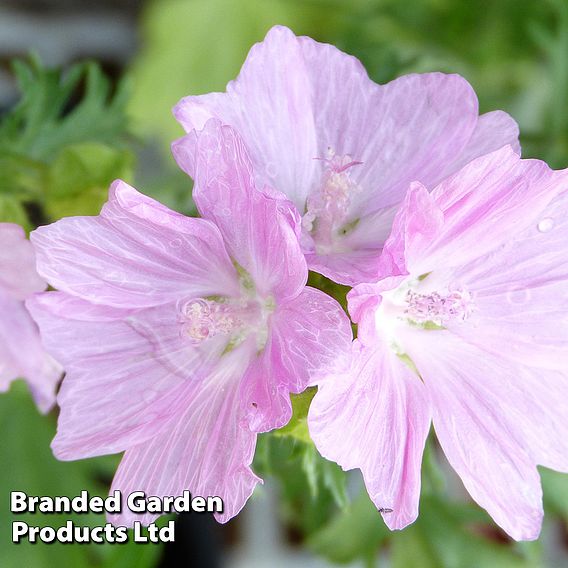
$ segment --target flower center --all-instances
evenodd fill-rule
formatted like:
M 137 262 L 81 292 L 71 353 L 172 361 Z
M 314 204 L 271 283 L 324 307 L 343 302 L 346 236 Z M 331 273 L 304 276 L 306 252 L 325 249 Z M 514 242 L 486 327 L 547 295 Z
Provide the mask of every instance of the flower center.
M 354 161 L 350 155 L 338 156 L 330 147 L 325 158 L 319 158 L 325 165 L 319 190 L 308 197 L 306 204 L 306 212 L 303 217 L 302 222 L 303 229 L 312 236 L 317 254 L 325 254 L 334 249 L 338 239 L 352 228 L 353 223 L 346 223 L 352 196 L 360 191 L 360 187 L 350 178 L 350 169 L 354 166 L 359 165 L 363 162 Z
M 215 300 L 199 298 L 190 300 L 182 306 L 181 311 L 184 318 L 183 327 L 184 334 L 194 343 L 199 343 L 206 339 L 222 334 L 226 335 L 239 333 L 245 325 L 244 321 L 247 317 L 247 305 L 242 306 L 240 310 L 233 302 L 223 299 Z
M 229 352 L 239 345 L 252 333 L 256 336 L 257 348 L 259 352 L 265 347 L 268 337 L 269 316 L 274 312 L 276 305 L 273 296 L 262 298 L 258 296 L 254 282 L 249 273 L 234 260 L 234 265 L 238 275 L 240 286 L 240 297 L 215 296 L 203 298 L 192 298 L 179 304 L 178 309 L 182 336 L 188 339 L 192 344 L 199 344 L 211 338 L 218 336 L 226 336 L 227 340 L 224 353 Z
M 182 328 L 182 336 L 187 338 L 192 344 L 199 344 L 214 337 L 222 335 L 227 337 L 225 352 L 230 351 L 242 343 L 249 335 L 255 334 L 257 342 L 257 349 L 261 350 L 265 347 L 268 336 L 268 318 L 275 308 L 274 298 L 270 297 L 262 301 L 255 299 L 219 297 L 212 298 L 194 298 L 182 304 L 179 309 Z
M 406 278 L 397 288 L 381 293 L 382 299 L 374 315 L 376 329 L 387 342 L 393 352 L 422 380 L 419 371 L 408 353 L 411 352 L 411 346 L 408 342 L 413 340 L 413 335 L 407 335 L 408 327 L 418 328 L 420 333 L 446 329 L 451 322 L 464 322 L 477 309 L 472 295 L 465 287 L 449 282 L 444 274 L 425 273 L 418 277 Z
M 402 322 L 425 329 L 442 329 L 449 323 L 453 321 L 465 321 L 475 309 L 475 303 L 472 295 L 466 288 L 454 285 L 449 286 L 429 275 L 428 273 L 417 278 L 408 279 L 403 282 L 394 290 L 383 293 L 383 299 L 377 314 L 377 324 L 380 328 L 391 327 Z
M 404 311 L 409 320 L 418 324 L 423 324 L 431 322 L 438 326 L 443 326 L 453 319 L 465 321 L 474 309 L 473 300 L 470 293 L 464 289 L 458 289 L 445 293 L 433 292 L 429 294 L 421 294 L 409 289 L 406 296 L 407 307 Z

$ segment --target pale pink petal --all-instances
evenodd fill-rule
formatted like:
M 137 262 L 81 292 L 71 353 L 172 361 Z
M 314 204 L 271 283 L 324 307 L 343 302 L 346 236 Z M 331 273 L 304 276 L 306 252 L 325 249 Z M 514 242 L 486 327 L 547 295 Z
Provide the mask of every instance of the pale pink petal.
M 417 517 L 420 491 L 420 474 L 422 455 L 430 424 L 431 411 L 424 385 L 383 343 L 367 349 L 355 341 L 354 348 L 355 352 L 352 372 L 330 377 L 327 381 L 321 381 L 310 408 L 308 422 L 311 436 L 323 456 L 340 464 L 346 470 L 360 467 L 371 499 L 379 509 L 393 509 L 382 514 L 390 529 L 400 529 L 413 522 Z
M 348 308 L 349 313 L 353 322 L 357 324 L 357 336 L 359 341 L 366 346 L 374 346 L 380 332 L 377 328 L 383 328 L 389 321 L 382 322 L 377 326 L 376 312 L 382 301 L 381 293 L 384 291 L 389 291 L 397 287 L 400 283 L 404 281 L 406 275 L 398 275 L 396 276 L 389 276 L 376 283 L 366 283 L 360 284 L 355 287 L 347 294 Z
M 314 126 L 313 109 L 314 99 L 301 48 L 295 35 L 285 27 L 277 26 L 270 30 L 263 42 L 253 46 L 244 64 L 238 79 L 228 84 L 226 94 L 216 93 L 195 97 L 186 97 L 174 109 L 175 116 L 188 132 L 194 129 L 202 129 L 209 118 L 219 118 L 223 123 L 233 126 L 243 137 L 253 159 L 257 178 L 261 182 L 260 187 L 266 183 L 287 194 L 299 209 L 303 210 L 307 196 L 317 178 L 321 166 L 314 158 L 319 156 Z
M 378 273 L 380 253 L 383 244 L 391 232 L 392 224 L 398 207 L 380 209 L 374 213 L 360 218 L 353 229 L 348 232 L 342 239 L 342 250 L 324 255 L 319 255 L 314 252 L 305 252 L 309 268 L 339 283 L 350 286 L 354 286 L 358 283 L 376 281 Z
M 231 295 L 239 292 L 237 273 L 228 256 L 217 228 L 207 220 L 187 218 L 171 211 L 119 180 L 111 187 L 108 203 L 99 217 L 71 217 L 35 230 L 30 237 L 36 248 L 39 271 L 54 287 L 98 304 L 129 308 L 153 306 L 173 301 L 184 296 Z
M 240 402 L 244 410 L 248 426 L 252 432 L 265 432 L 285 426 L 290 420 L 292 413 L 292 408 L 290 398 L 290 377 L 279 369 L 272 367 L 271 357 L 272 343 L 268 343 L 263 352 L 256 357 L 250 365 L 243 379 L 240 389 Z
M 377 265 L 377 273 L 379 278 L 384 279 L 407 275 L 413 264 L 413 258 L 411 254 L 415 249 L 422 250 L 441 232 L 444 221 L 444 214 L 423 185 L 418 182 L 412 182 L 401 206 L 394 219 L 391 234 L 385 243 L 383 251 Z
M 465 391 L 474 391 L 497 409 L 497 414 L 502 416 L 504 423 L 509 426 L 515 438 L 537 464 L 561 471 L 568 471 L 568 425 L 565 418 L 568 414 L 568 374 L 529 366 L 514 360 L 504 351 L 494 354 L 464 341 L 460 338 L 444 333 L 442 337 L 435 332 L 426 332 L 434 334 L 419 339 L 425 352 L 443 349 L 442 357 L 444 361 L 450 360 L 448 373 L 456 375 L 454 371 L 459 363 L 459 371 L 465 378 Z M 414 337 L 413 345 L 417 345 L 418 338 Z
M 43 291 L 46 287 L 46 283 L 37 273 L 35 266 L 35 255 L 32 245 L 26 238 L 24 230 L 20 226 L 9 223 L 0 223 L 0 287 L 14 298 L 18 300 L 23 300 L 30 295 L 36 292 Z
M 314 196 L 320 191 L 329 149 L 339 156 L 349 156 L 357 165 L 348 170 L 355 189 L 349 197 L 344 217 L 332 231 L 346 230 L 350 234 L 333 236 L 335 242 L 328 251 L 329 242 L 319 248 L 303 243 L 309 267 L 340 283 L 348 285 L 371 281 L 376 277 L 375 264 L 387 236 L 393 208 L 402 200 L 411 182 L 418 180 L 430 189 L 471 160 L 509 144 L 518 152 L 518 127 L 510 116 L 500 110 L 479 116 L 477 99 L 470 85 L 461 76 L 436 73 L 407 75 L 385 85 L 378 85 L 371 81 L 359 61 L 330 45 L 318 43 L 307 37 L 297 37 L 288 29 L 278 26 L 270 30 L 263 42 L 253 47 L 237 80 L 228 85 L 227 92 L 184 98 L 173 111 L 187 131 L 202 128 L 211 117 L 231 126 L 238 131 L 250 153 L 252 168 L 250 175 L 260 189 L 266 184 L 286 194 L 295 204 L 300 214 L 306 213 L 308 196 Z M 182 166 L 192 176 L 192 168 Z
M 55 402 L 56 388 L 62 374 L 62 369 L 45 350 L 41 342 L 38 329 L 25 307 L 24 303 L 15 299 L 0 288 L 0 391 L 7 391 L 13 379 L 24 378 L 28 384 L 38 408 L 44 413 L 51 409 Z
M 325 276 L 333 281 L 346 286 L 354 286 L 359 283 L 372 281 L 376 279 L 379 254 L 379 248 L 370 249 L 352 250 L 324 255 L 320 255 L 309 252 L 305 254 L 306 260 L 310 269 Z
M 113 482 L 111 490 L 119 489 L 125 496 L 134 491 L 144 491 L 147 495 L 170 496 L 182 495 L 183 490 L 189 490 L 193 496 L 220 496 L 224 502 L 224 513 L 215 515 L 220 522 L 226 522 L 240 511 L 260 480 L 250 469 L 255 449 L 256 435 L 248 429 L 240 403 L 240 381 L 248 363 L 236 351 L 226 355 L 225 363 L 203 382 L 187 382 L 180 396 L 183 408 L 177 415 L 172 415 L 172 421 L 148 443 L 131 447 L 125 454 Z M 146 524 L 158 517 L 154 514 L 134 514 L 125 508 L 121 514 L 108 517 L 115 525 L 132 525 L 133 521 L 139 520 Z
M 465 147 L 473 133 L 478 119 L 478 105 L 476 95 L 466 80 L 459 76 L 437 73 L 405 75 L 385 85 L 378 85 L 370 80 L 359 61 L 330 45 L 318 43 L 307 37 L 297 38 L 301 45 L 313 98 L 312 109 L 317 134 L 318 156 L 323 157 L 329 146 L 339 155 L 348 155 L 363 164 L 351 170 L 351 176 L 363 190 L 353 197 L 353 219 L 399 203 L 411 181 L 418 180 L 432 187 L 441 181 L 444 167 Z
M 568 266 L 566 259 L 568 236 L 568 192 L 565 192 L 550 203 L 541 213 L 536 212 L 532 223 L 503 246 L 456 271 L 453 278 L 463 283 L 474 296 L 475 309 L 468 321 L 469 325 L 455 325 L 450 328 L 467 341 L 518 363 L 552 369 L 565 370 L 568 366 L 568 298 Z
M 143 310 L 127 310 L 95 305 L 59 292 L 49 292 L 28 300 L 28 305 L 41 330 L 46 347 L 66 368 L 66 376 L 58 396 L 58 402 L 61 408 L 58 425 L 58 433 L 53 443 L 54 453 L 61 459 L 74 459 L 117 452 L 152 438 L 175 413 L 184 410 L 179 394 L 187 382 L 202 380 L 223 350 L 223 344 L 213 341 L 196 348 L 181 336 L 176 305 L 170 305 Z
M 323 376 L 347 367 L 350 363 L 350 352 L 352 337 L 352 331 L 349 319 L 337 301 L 321 291 L 310 287 L 305 287 L 299 296 L 283 305 L 273 316 L 271 337 L 268 348 L 274 372 L 281 374 L 288 389 L 292 392 L 300 392 Z
M 517 370 L 517 376 L 512 376 L 510 395 L 511 405 L 515 411 L 515 419 L 518 425 L 523 427 L 525 442 L 537 464 L 563 472 L 568 473 L 568 427 L 566 419 L 568 415 L 568 373 L 564 372 L 558 372 L 518 365 Z M 508 362 L 509 368 L 512 363 Z
M 526 444 L 525 436 L 527 428 L 531 428 L 538 413 L 522 416 L 524 408 L 514 408 L 520 400 L 527 405 L 524 396 L 515 396 L 522 387 L 512 390 L 503 387 L 513 384 L 518 377 L 507 376 L 491 359 L 487 360 L 478 350 L 472 349 L 445 330 L 415 333 L 414 341 L 409 340 L 408 354 L 416 365 L 424 380 L 432 402 L 434 428 L 445 454 L 470 494 L 513 539 L 529 541 L 538 537 L 543 515 L 540 479 L 531 450 Z M 522 425 L 519 420 L 528 420 L 530 424 Z
M 520 156 L 521 152 L 521 148 L 518 140 L 519 134 L 519 128 L 513 117 L 502 111 L 493 111 L 484 114 L 479 117 L 474 131 L 465 148 L 458 154 L 456 159 L 447 164 L 440 179 L 444 178 L 459 171 L 461 168 L 473 160 L 508 145 L 512 147 L 513 151 Z
M 269 194 L 255 189 L 249 157 L 241 139 L 232 128 L 225 126 L 215 120 L 210 120 L 202 132 L 192 133 L 172 147 L 180 165 L 187 164 L 188 170 L 192 170 L 195 181 L 193 197 L 203 217 L 212 221 L 219 227 L 230 255 L 248 272 L 261 295 L 274 294 L 276 298 L 294 297 L 300 292 L 307 279 L 307 267 L 298 240 L 298 221 L 292 204 L 282 196 L 273 192 Z
M 553 171 L 543 162 L 536 160 L 521 160 L 509 146 L 473 161 L 456 174 L 443 182 L 429 195 L 425 189 L 416 183 L 409 191 L 420 196 L 420 203 L 442 217 L 425 233 L 421 225 L 425 216 L 411 206 L 413 196 L 407 197 L 399 215 L 406 217 L 405 258 L 407 271 L 417 274 L 427 273 L 436 267 L 462 266 L 495 250 L 507 241 L 512 239 L 541 217 L 548 204 L 565 189 L 568 178 L 568 171 Z

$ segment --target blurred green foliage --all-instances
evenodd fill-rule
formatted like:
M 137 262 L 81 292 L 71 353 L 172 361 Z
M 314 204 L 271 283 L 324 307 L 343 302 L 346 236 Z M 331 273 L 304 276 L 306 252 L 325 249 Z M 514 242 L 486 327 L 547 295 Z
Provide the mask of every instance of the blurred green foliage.
M 28 62 L 18 60 L 12 65 L 21 91 L 20 102 L 0 121 L 0 221 L 16 222 L 29 229 L 39 223 L 69 215 L 96 214 L 105 200 L 109 183 L 117 177 L 130 177 L 134 159 L 133 155 L 126 145 L 127 119 L 125 109 L 128 92 L 123 82 L 116 93 L 111 94 L 111 85 L 95 62 L 77 64 L 65 72 L 43 68 L 38 58 L 33 55 Z
M 171 108 L 182 96 L 220 90 L 237 74 L 249 48 L 274 24 L 286 24 L 295 31 L 338 46 L 361 59 L 373 79 L 382 83 L 408 72 L 440 71 L 461 73 L 476 88 L 482 112 L 503 108 L 519 122 L 524 156 L 544 159 L 557 168 L 568 164 L 568 3 L 564 0 L 472 0 L 460 2 L 449 0 L 156 0 L 147 3 L 141 23 L 142 46 L 124 81 L 115 89 L 94 63 L 79 64 L 66 71 L 44 69 L 35 58 L 14 65 L 22 96 L 19 103 L 0 120 L 0 221 L 12 220 L 28 227 L 67 215 L 96 213 L 105 199 L 108 183 L 118 176 L 131 181 L 137 153 L 136 179 L 141 190 L 182 211 L 191 212 L 190 180 L 176 168 L 168 150 L 172 140 L 184 134 L 171 115 Z M 405 531 L 390 533 L 362 488 L 359 473 L 349 477 L 318 455 L 309 438 L 306 419 L 312 392 L 294 399 L 293 422 L 276 434 L 260 436 L 254 467 L 260 475 L 276 477 L 282 490 L 282 518 L 302 534 L 308 548 L 336 563 L 362 562 L 373 567 L 379 554 L 390 559 L 393 568 L 557 567 L 545 544 L 556 530 L 565 536 L 568 519 L 568 477 L 541 469 L 547 518 L 542 541 L 520 545 L 510 542 L 484 512 L 451 487 L 461 487 L 441 457 L 433 440 L 428 445 L 423 467 L 423 495 L 419 521 Z M 0 397 L 4 495 L 13 487 L 35 494 L 76 494 L 83 488 L 102 493 L 107 489 L 99 480 L 113 474 L 116 458 L 63 464 L 53 459 L 48 446 L 54 432 L 54 419 L 40 417 L 21 388 Z M 10 546 L 0 541 L 1 566 L 153 566 L 156 561 L 156 547 Z M 310 282 L 329 291 L 344 303 L 346 291 L 313 274 Z M 79 520 L 92 524 L 98 520 L 90 516 Z M 130 126 L 138 137 L 136 144 L 129 134 Z M 2 527 L 11 521 L 1 517 Z M 41 523 L 39 515 L 29 520 Z
M 0 454 L 2 461 L 0 480 L 0 493 L 5 501 L 0 509 L 0 565 L 4 567 L 47 568 L 62 567 L 85 568 L 93 566 L 100 568 L 152 568 L 160 554 L 160 545 L 140 545 L 130 542 L 123 544 L 34 544 L 25 541 L 17 545 L 11 543 L 11 526 L 13 521 L 25 521 L 31 526 L 63 526 L 67 520 L 72 520 L 76 526 L 100 526 L 105 524 L 104 515 L 89 514 L 11 514 L 7 505 L 11 490 L 23 491 L 30 495 L 55 496 L 59 495 L 78 496 L 82 490 L 87 490 L 91 496 L 108 494 L 108 485 L 100 479 L 105 478 L 115 469 L 117 462 L 116 458 L 93 459 L 70 463 L 57 461 L 51 453 L 50 444 L 55 432 L 54 420 L 39 414 L 24 384 L 18 381 L 9 392 L 0 396 Z

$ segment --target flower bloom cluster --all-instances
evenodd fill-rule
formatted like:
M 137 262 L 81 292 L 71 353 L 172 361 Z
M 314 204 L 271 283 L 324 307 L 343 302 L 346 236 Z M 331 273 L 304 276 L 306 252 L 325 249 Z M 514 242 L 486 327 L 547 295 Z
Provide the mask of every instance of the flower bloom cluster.
M 285 426 L 291 416 L 290 393 L 298 393 L 347 359 L 352 338 L 349 320 L 337 302 L 319 290 L 306 286 L 308 269 L 298 241 L 299 219 L 288 200 L 255 186 L 250 162 L 241 140 L 231 128 L 211 120 L 201 132 L 188 135 L 182 157 L 195 176 L 194 199 L 203 218 L 188 218 L 167 209 L 119 180 L 112 186 L 108 200 L 99 217 L 67 218 L 32 233 L 40 271 L 59 291 L 35 297 L 27 303 L 40 326 L 47 346 L 67 371 L 58 399 L 61 410 L 53 451 L 61 459 L 72 459 L 125 451 L 112 487 L 123 492 L 143 491 L 148 495 L 181 495 L 186 488 L 196 495 L 220 495 L 226 507 L 217 517 L 224 522 L 238 513 L 260 479 L 251 471 L 257 433 Z M 112 520 L 129 525 L 138 517 L 126 509 Z M 157 515 L 145 514 L 138 520 L 148 523 Z
M 431 421 L 448 461 L 459 475 L 471 496 L 516 540 L 537 538 L 542 520 L 542 496 L 537 464 L 568 473 L 568 315 L 568 171 L 552 171 L 540 160 L 522 160 L 508 147 L 477 159 L 429 192 L 421 183 L 412 184 L 397 215 L 381 259 L 377 282 L 357 285 L 348 295 L 351 318 L 359 324 L 352 371 L 322 383 L 310 410 L 310 432 L 321 453 L 346 468 L 360 467 L 374 504 L 394 510 L 384 519 L 391 528 L 401 528 L 417 519 L 420 488 L 420 462 Z
M 463 77 L 438 73 L 404 76 L 384 86 L 374 84 L 356 59 L 278 26 L 252 49 L 238 78 L 224 92 L 184 98 L 173 111 L 187 133 L 171 147 L 178 164 L 194 181 L 193 197 L 202 218 L 187 218 L 142 195 L 121 180 L 114 183 L 100 216 L 64 219 L 32 233 L 40 275 L 59 291 L 36 295 L 27 302 L 50 353 L 65 366 L 66 376 L 58 398 L 61 411 L 53 450 L 61 460 L 125 451 L 112 488 L 156 495 L 219 495 L 225 500 L 224 522 L 239 512 L 259 481 L 251 469 L 257 434 L 284 426 L 291 417 L 290 394 L 318 385 L 309 415 L 310 433 L 320 453 L 347 469 L 361 469 L 369 495 L 393 530 L 417 519 L 422 455 L 431 422 L 444 452 L 471 495 L 515 539 L 536 538 L 542 521 L 542 499 L 537 464 L 568 472 L 568 257 L 568 171 L 553 172 L 541 161 L 520 159 L 517 124 L 505 113 L 498 111 L 479 116 L 476 95 Z M 334 299 L 307 285 L 308 268 L 349 287 L 349 313 L 359 329 L 353 342 L 349 319 Z M 125 512 L 114 521 L 130 524 L 136 516 Z

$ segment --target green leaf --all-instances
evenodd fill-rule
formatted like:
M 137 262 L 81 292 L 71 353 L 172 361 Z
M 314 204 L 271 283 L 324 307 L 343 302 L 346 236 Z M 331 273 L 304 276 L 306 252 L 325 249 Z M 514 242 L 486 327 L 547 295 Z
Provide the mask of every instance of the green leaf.
M 351 289 L 350 287 L 338 284 L 318 273 L 314 272 L 309 272 L 308 285 L 320 289 L 330 296 L 337 300 L 344 310 L 347 311 L 347 295 Z M 352 325 L 355 332 L 356 330 L 356 325 Z
M 13 154 L 8 151 L 0 151 L 0 195 L 9 195 L 21 201 L 29 200 L 40 195 L 43 184 L 43 176 L 45 172 L 45 165 L 24 156 Z
M 317 498 L 321 489 L 325 487 L 330 493 L 338 507 L 346 508 L 348 501 L 346 490 L 346 473 L 335 463 L 327 460 L 321 456 L 314 446 L 311 444 L 300 445 L 301 459 L 301 466 L 307 480 L 311 497 L 315 499 Z
M 346 473 L 335 463 L 322 458 L 320 462 L 320 468 L 323 485 L 329 490 L 335 502 L 339 507 L 344 508 L 348 506 L 349 502 L 346 489 Z
M 31 206 L 35 223 L 46 221 L 44 214 L 46 192 L 49 192 L 48 211 L 53 218 L 69 215 L 97 213 L 106 193 L 109 182 L 116 177 L 130 174 L 133 158 L 123 147 L 127 124 L 125 110 L 127 90 L 124 81 L 113 95 L 110 82 L 94 62 L 76 64 L 66 72 L 42 67 L 38 59 L 32 57 L 29 62 L 15 61 L 13 65 L 21 92 L 20 101 L 0 120 L 0 194 L 2 219 L 17 222 L 30 229 L 30 223 L 23 209 Z
M 568 522 L 568 475 L 540 467 L 539 469 L 541 476 L 544 493 L 544 501 L 546 509 L 560 516 Z
M 310 404 L 317 391 L 317 387 L 310 387 L 301 393 L 291 395 L 292 408 L 293 412 L 290 420 L 287 425 L 273 432 L 275 436 L 289 436 L 307 444 L 312 444 L 308 429 L 307 418 Z
M 0 194 L 0 222 L 9 222 L 18 224 L 28 231 L 29 231 L 31 227 L 26 211 L 20 201 L 9 195 L 4 195 Z
M 47 172 L 46 199 L 46 211 L 53 220 L 63 216 L 85 215 L 96 215 L 107 198 L 109 185 L 115 178 L 130 178 L 132 174 L 133 157 L 129 151 L 116 149 L 97 143 L 84 143 L 65 148 L 57 157 Z
M 437 447 L 432 431 L 427 439 L 423 456 L 422 465 L 422 493 L 434 493 L 441 494 L 446 492 L 447 481 L 439 462 L 436 449 Z
M 311 550 L 335 563 L 346 564 L 358 560 L 376 556 L 378 549 L 390 533 L 386 527 L 380 515 L 364 490 L 346 509 L 340 512 L 324 527 L 309 537 L 307 544 Z M 407 566 L 422 566 L 421 563 Z
M 126 83 L 122 83 L 115 94 L 111 94 L 111 83 L 94 62 L 76 64 L 65 73 L 55 69 L 44 69 L 37 58 L 31 58 L 30 62 L 14 61 L 13 66 L 22 95 L 20 101 L 4 119 L 0 125 L 0 155 L 11 153 L 37 160 L 47 162 L 54 158 L 64 147 L 89 141 L 116 145 L 119 139 L 125 132 L 127 123 L 125 108 L 128 91 Z M 82 97 L 68 111 L 74 96 L 83 91 Z
M 297 453 L 300 457 L 300 464 L 307 481 L 311 496 L 317 498 L 321 486 L 325 487 L 330 493 L 337 505 L 344 508 L 347 503 L 347 498 L 345 486 L 346 482 L 345 474 L 338 465 L 323 458 L 316 449 L 310 437 L 307 422 L 308 413 L 311 402 L 317 391 L 317 387 L 312 387 L 299 394 L 291 395 L 292 408 L 293 412 L 290 420 L 287 425 L 280 429 L 272 432 L 273 437 L 289 437 L 298 442 L 295 448 Z
M 311 442 L 309 444 L 290 436 L 275 436 L 273 432 L 259 436 L 253 469 L 261 476 L 274 476 L 281 486 L 283 516 L 304 534 L 309 534 L 323 525 L 337 506 L 343 507 L 347 505 L 346 484 L 346 475 L 335 463 L 329 462 L 321 457 Z

